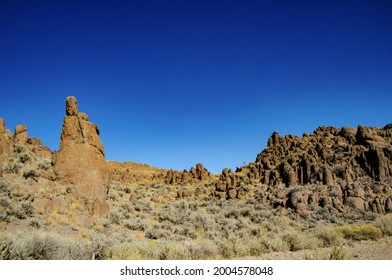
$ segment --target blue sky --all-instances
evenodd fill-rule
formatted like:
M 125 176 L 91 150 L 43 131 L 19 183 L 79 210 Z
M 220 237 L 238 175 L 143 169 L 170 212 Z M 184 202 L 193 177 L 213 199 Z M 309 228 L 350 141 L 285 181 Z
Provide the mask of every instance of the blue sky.
M 276 130 L 282 135 L 310 133 L 320 125 L 343 126 L 382 126 L 392 122 L 392 4 L 391 0 L 347 1 L 203 1 L 24 1 L 0 0 L 0 114 L 11 131 L 16 124 L 27 123 L 29 136 L 39 138 L 53 150 L 58 150 L 66 96 L 75 95 L 80 107 L 100 129 L 107 159 L 121 161 L 134 161 L 169 169 L 187 169 L 201 162 L 212 172 L 220 172 L 224 167 L 235 168 L 253 160 L 266 145 L 268 137 Z

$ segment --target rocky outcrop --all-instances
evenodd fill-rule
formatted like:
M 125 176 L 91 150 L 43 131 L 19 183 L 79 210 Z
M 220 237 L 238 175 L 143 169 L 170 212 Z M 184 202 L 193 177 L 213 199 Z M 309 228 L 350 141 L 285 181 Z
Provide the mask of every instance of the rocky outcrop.
M 99 131 L 97 126 L 89 121 L 86 114 L 78 112 L 78 107 L 76 99 L 71 96 L 66 99 L 66 115 L 64 118 L 60 142 L 60 148 L 55 157 L 55 171 L 59 179 L 71 184 L 74 186 L 74 192 L 78 198 L 84 201 L 89 211 L 94 214 L 103 214 L 107 212 L 108 208 L 105 202 L 106 196 L 106 190 L 105 183 L 107 170 L 107 166 L 104 157 L 104 149 L 101 141 L 99 137 Z
M 4 120 L 1 117 L 0 120 L 0 157 L 9 155 L 10 151 L 11 151 L 12 143 L 11 138 L 12 140 L 12 136 L 11 134 L 6 128 Z
M 11 133 L 7 130 L 3 119 L 1 117 L 0 119 L 0 177 L 2 176 L 3 172 L 3 165 L 2 163 L 6 161 L 10 155 L 12 150 L 12 140 L 11 142 L 12 137 Z
M 276 132 L 269 138 L 267 148 L 258 155 L 254 165 L 245 168 L 253 179 L 259 177 L 262 182 L 273 185 L 284 183 L 287 187 L 312 183 L 318 183 L 326 185 L 333 185 L 339 182 L 350 182 L 355 179 L 366 175 L 374 180 L 379 181 L 385 178 L 390 178 L 392 174 L 391 137 L 392 130 L 388 128 L 366 128 L 359 126 L 357 130 L 352 128 L 337 129 L 332 127 L 318 127 L 313 134 L 302 137 L 294 136 L 281 136 Z
M 27 131 L 27 127 L 24 123 L 23 125 L 19 125 L 15 126 L 14 131 L 14 140 L 17 142 L 26 142 L 29 137 Z
M 209 181 L 212 177 L 212 176 L 208 170 L 201 164 L 196 164 L 196 167 L 193 167 L 189 170 L 185 170 L 181 172 L 172 170 L 167 171 L 165 179 L 166 183 L 171 184 L 178 184 L 178 185 L 195 182 L 200 181 Z
M 383 128 L 367 127 L 360 126 L 356 129 L 347 127 L 340 129 L 325 126 L 317 128 L 312 134 L 305 134 L 301 137 L 295 136 L 280 136 L 276 131 L 269 137 L 267 148 L 257 156 L 256 161 L 237 169 L 235 173 L 224 169 L 215 187 L 215 195 L 220 198 L 229 199 L 239 198 L 239 190 L 246 186 L 254 184 L 259 185 L 265 198 L 277 207 L 285 207 L 292 208 L 302 215 L 306 215 L 310 209 L 324 208 L 336 215 L 341 215 L 344 211 L 355 210 L 382 213 L 391 212 L 392 194 L 391 190 L 392 172 L 392 125 L 388 125 Z M 268 186 L 265 190 L 262 186 Z

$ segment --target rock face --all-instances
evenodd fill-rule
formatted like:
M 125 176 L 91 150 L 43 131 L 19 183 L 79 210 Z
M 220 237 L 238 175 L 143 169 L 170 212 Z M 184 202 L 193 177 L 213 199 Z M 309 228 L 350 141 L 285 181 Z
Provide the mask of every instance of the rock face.
M 103 214 L 107 212 L 108 208 L 105 202 L 106 194 L 105 180 L 106 176 L 107 168 L 104 156 L 104 149 L 101 141 L 99 137 L 99 131 L 96 125 L 88 121 L 88 116 L 84 113 L 79 113 L 76 99 L 71 96 L 66 99 L 66 115 L 63 122 L 59 152 L 55 155 L 55 171 L 59 179 L 71 184 L 74 186 L 75 193 L 79 199 L 84 201 L 89 211 L 93 214 Z
M 7 130 L 3 119 L 1 117 L 0 119 L 0 163 L 4 162 L 5 159 L 10 155 L 12 148 L 12 140 L 11 142 L 12 137 L 11 133 L 8 131 Z M 2 167 L 0 164 L 0 173 L 2 173 Z
M 392 196 L 391 184 L 392 180 L 392 125 L 388 125 L 383 128 L 365 127 L 360 126 L 356 129 L 345 127 L 339 129 L 332 127 L 319 127 L 310 135 L 306 134 L 302 137 L 294 136 L 281 136 L 275 131 L 269 139 L 267 147 L 257 156 L 256 161 L 237 169 L 236 173 L 224 170 L 219 180 L 216 184 L 215 193 L 217 197 L 229 199 L 237 198 L 242 185 L 261 184 L 268 187 L 261 192 L 273 205 L 292 208 L 302 215 L 306 215 L 309 209 L 327 208 L 331 214 L 338 215 L 349 210 L 369 211 L 380 213 L 390 212 Z
M 332 127 L 320 127 L 312 134 L 304 137 L 290 136 L 282 137 L 275 133 L 269 139 L 267 148 L 257 156 L 255 164 L 258 174 L 264 182 L 274 185 L 283 183 L 287 186 L 305 185 L 311 183 L 321 183 L 325 185 L 334 185 L 336 180 L 349 182 L 366 175 L 372 179 L 378 181 L 391 177 L 392 173 L 391 139 L 392 130 L 383 128 L 366 128 L 359 126 L 357 130 L 350 128 L 337 129 Z

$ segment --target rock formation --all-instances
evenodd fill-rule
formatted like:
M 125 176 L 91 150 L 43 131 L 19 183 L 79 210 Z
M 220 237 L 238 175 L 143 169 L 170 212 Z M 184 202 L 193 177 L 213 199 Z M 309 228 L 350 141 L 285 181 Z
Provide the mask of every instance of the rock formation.
M 239 190 L 244 190 L 244 185 L 259 184 L 263 191 L 263 195 L 268 198 L 270 202 L 276 206 L 293 208 L 302 215 L 306 215 L 310 209 L 327 208 L 333 215 L 339 215 L 351 209 L 381 213 L 391 212 L 392 190 L 391 186 L 392 178 L 392 125 L 388 125 L 383 128 L 359 127 L 357 129 L 345 127 L 339 129 L 332 127 L 319 127 L 310 135 L 306 134 L 302 137 L 288 135 L 283 137 L 276 132 L 269 138 L 267 148 L 257 156 L 256 161 L 237 169 L 236 173 L 226 170 L 222 173 L 215 187 L 215 196 L 222 198 L 231 199 L 238 198 Z M 263 189 L 263 185 L 268 187 Z
M 66 114 L 64 118 L 62 129 L 60 145 L 60 149 L 55 156 L 55 171 L 59 179 L 64 181 L 73 185 L 75 193 L 79 199 L 83 200 L 91 213 L 96 214 L 101 214 L 107 212 L 108 208 L 105 201 L 106 195 L 105 179 L 106 179 L 107 166 L 104 157 L 104 149 L 100 139 L 98 127 L 94 124 L 88 121 L 88 116 L 84 113 L 79 113 L 76 98 L 71 96 L 66 99 Z
M 209 171 L 201 164 L 196 164 L 196 167 L 192 167 L 189 171 L 185 170 L 181 172 L 172 170 L 167 171 L 166 176 L 166 183 L 171 184 L 179 184 L 179 185 L 187 183 L 191 183 L 197 181 L 207 181 L 211 179 L 211 175 Z
M 302 137 L 289 135 L 283 137 L 275 131 L 268 140 L 267 147 L 257 156 L 255 161 L 241 167 L 234 171 L 226 168 L 219 174 L 211 174 L 201 163 L 185 171 L 166 170 L 131 162 L 119 162 L 105 161 L 105 154 L 97 126 L 89 121 L 88 115 L 79 111 L 76 99 L 71 96 L 66 99 L 66 106 L 60 141 L 60 150 L 53 153 L 38 139 L 28 137 L 27 125 L 16 125 L 13 136 L 5 127 L 4 120 L 0 118 L 0 176 L 12 181 L 19 176 L 31 192 L 41 184 L 46 185 L 65 186 L 66 192 L 61 192 L 61 199 L 65 205 L 76 200 L 80 203 L 82 213 L 88 212 L 93 215 L 102 215 L 108 213 L 107 187 L 126 185 L 128 189 L 141 186 L 145 187 L 164 188 L 171 193 L 166 199 L 185 199 L 192 196 L 201 197 L 214 196 L 223 200 L 243 199 L 277 208 L 289 209 L 301 216 L 317 213 L 326 213 L 331 216 L 341 216 L 351 211 L 380 213 L 381 214 L 392 212 L 392 123 L 382 128 L 357 126 L 359 128 L 321 126 L 311 134 L 304 133 Z M 29 197 L 38 205 L 39 199 L 33 199 L 33 193 Z M 155 204 L 161 199 L 153 198 Z M 50 198 L 41 198 L 47 200 L 54 203 Z
M 11 133 L 7 130 L 3 119 L 1 117 L 0 119 L 0 163 L 2 163 L 8 158 L 11 153 L 12 147 L 11 139 L 12 139 Z M 0 164 L 0 177 L 2 176 L 3 172 L 3 168 L 2 164 Z

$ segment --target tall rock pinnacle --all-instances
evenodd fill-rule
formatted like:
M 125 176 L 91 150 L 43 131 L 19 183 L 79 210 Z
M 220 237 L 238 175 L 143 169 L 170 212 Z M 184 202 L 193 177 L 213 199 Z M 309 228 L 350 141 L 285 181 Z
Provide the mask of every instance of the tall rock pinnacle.
M 87 114 L 78 112 L 78 106 L 75 97 L 71 96 L 66 99 L 66 114 L 63 122 L 60 145 L 60 150 L 57 154 L 55 161 L 55 170 L 58 177 L 74 186 L 75 193 L 80 199 L 84 200 L 87 207 L 92 214 L 104 214 L 107 210 L 107 206 L 105 202 L 106 194 L 105 180 L 107 168 L 104 156 L 104 149 L 101 141 L 99 137 L 99 131 L 96 125 L 88 121 Z

